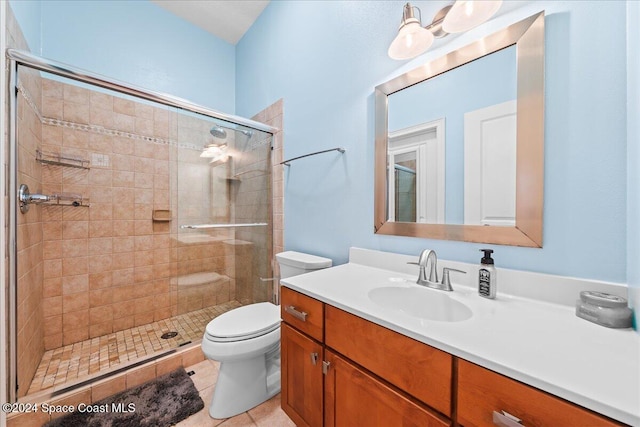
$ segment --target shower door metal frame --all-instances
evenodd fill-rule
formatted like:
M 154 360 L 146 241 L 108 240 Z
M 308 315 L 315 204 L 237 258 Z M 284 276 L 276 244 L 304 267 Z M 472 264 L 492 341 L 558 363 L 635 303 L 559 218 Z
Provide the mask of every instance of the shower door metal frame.
M 27 52 L 10 48 L 6 50 L 6 57 L 10 62 L 8 68 L 8 81 L 9 111 L 7 124 L 9 140 L 9 167 L 7 184 L 9 204 L 9 244 L 8 248 L 9 262 L 8 327 L 9 344 L 8 361 L 8 386 L 7 395 L 10 403 L 17 402 L 17 258 L 17 254 L 18 176 L 17 166 L 18 162 L 17 137 L 17 101 L 18 93 L 17 82 L 19 71 L 19 65 L 122 93 L 130 95 L 167 106 L 174 107 L 264 132 L 274 135 L 279 129 L 250 119 L 217 111 L 171 95 L 146 89 L 52 60 L 40 57 Z

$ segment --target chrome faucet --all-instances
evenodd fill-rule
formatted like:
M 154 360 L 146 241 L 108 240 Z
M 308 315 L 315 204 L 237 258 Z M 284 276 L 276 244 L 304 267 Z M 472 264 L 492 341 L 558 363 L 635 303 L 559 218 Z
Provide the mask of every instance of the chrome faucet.
M 447 291 L 453 291 L 450 281 L 449 274 L 450 271 L 458 272 L 466 274 L 466 272 L 464 271 L 451 268 L 444 268 L 443 273 L 442 282 L 438 282 L 437 265 L 437 256 L 434 250 L 427 249 L 422 251 L 420 255 L 417 263 L 411 262 L 408 264 L 414 264 L 419 266 L 419 274 L 416 283 L 420 285 L 435 289 Z M 430 265 L 428 278 L 426 272 L 428 263 Z
M 420 268 L 418 278 L 416 283 L 422 285 L 428 286 L 430 282 L 438 283 L 437 266 L 437 256 L 434 250 L 427 249 L 422 251 L 419 258 L 418 264 Z M 426 272 L 426 268 L 430 261 L 429 277 L 427 279 Z

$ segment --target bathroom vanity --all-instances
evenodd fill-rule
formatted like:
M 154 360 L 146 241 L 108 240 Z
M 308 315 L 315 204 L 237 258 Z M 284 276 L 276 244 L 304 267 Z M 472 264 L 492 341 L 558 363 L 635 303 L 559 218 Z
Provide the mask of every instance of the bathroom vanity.
M 450 294 L 429 290 L 435 298 L 442 295 L 468 307 L 473 314 L 467 318 L 459 317 L 430 319 L 375 302 L 375 289 L 384 288 L 412 289 L 411 275 L 351 262 L 344 265 L 283 281 L 281 306 L 282 312 L 282 407 L 298 426 L 352 426 L 389 425 L 442 426 L 454 425 L 473 426 L 610 426 L 640 423 L 638 381 L 638 335 L 630 330 L 609 330 L 577 318 L 565 307 L 528 301 L 523 298 L 504 296 L 490 302 L 459 286 Z M 519 316 L 504 324 L 506 320 L 518 312 Z M 439 305 L 447 307 L 447 300 L 440 300 Z M 584 333 L 592 338 L 585 342 Z M 606 369 L 601 369 L 606 358 Z

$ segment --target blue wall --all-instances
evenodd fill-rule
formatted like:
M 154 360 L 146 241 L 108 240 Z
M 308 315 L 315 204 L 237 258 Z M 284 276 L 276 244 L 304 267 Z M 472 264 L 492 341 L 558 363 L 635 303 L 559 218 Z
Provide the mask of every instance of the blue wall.
M 442 258 L 477 263 L 479 244 L 374 235 L 373 230 L 373 178 L 374 136 L 373 90 L 376 85 L 471 41 L 546 8 L 545 169 L 544 249 L 495 247 L 497 266 L 618 282 L 626 282 L 626 154 L 626 46 L 624 25 L 613 26 L 607 31 L 593 32 L 601 22 L 625 22 L 625 2 L 532 2 L 423 55 L 405 66 L 386 57 L 387 48 L 396 30 L 402 7 L 401 2 L 344 2 L 280 1 L 272 2 L 237 46 L 237 114 L 249 116 L 282 97 L 285 105 L 285 158 L 342 145 L 348 151 L 343 155 L 333 153 L 301 160 L 291 165 L 285 175 L 285 244 L 288 249 L 309 251 L 333 258 L 338 263 L 346 262 L 350 245 L 417 255 L 423 248 L 434 248 Z M 424 16 L 432 16 L 438 5 L 416 1 Z
M 27 9 L 20 0 L 10 2 L 20 23 L 27 36 L 31 49 L 42 56 L 146 88 L 170 94 L 227 113 L 235 113 L 235 46 L 224 41 L 147 1 L 58 1 L 26 2 L 41 4 L 41 47 L 38 52 L 31 46 L 36 14 L 32 12 L 37 8 L 32 3 Z
M 29 46 L 30 51 L 35 54 L 41 54 L 41 0 L 11 0 L 9 3 L 17 21 Z

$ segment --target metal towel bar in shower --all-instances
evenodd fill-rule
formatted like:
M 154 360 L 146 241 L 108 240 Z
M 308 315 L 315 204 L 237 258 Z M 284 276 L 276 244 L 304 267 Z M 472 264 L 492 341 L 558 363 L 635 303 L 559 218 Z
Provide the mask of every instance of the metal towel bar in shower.
M 267 226 L 267 223 L 243 223 L 239 224 L 205 224 L 187 225 L 183 225 L 179 227 L 182 229 L 198 229 L 221 228 L 225 228 L 244 227 Z

